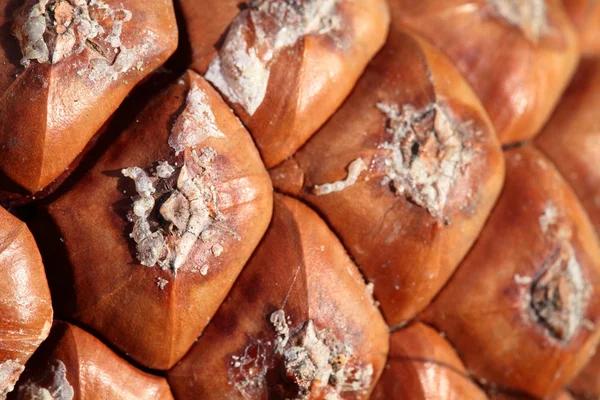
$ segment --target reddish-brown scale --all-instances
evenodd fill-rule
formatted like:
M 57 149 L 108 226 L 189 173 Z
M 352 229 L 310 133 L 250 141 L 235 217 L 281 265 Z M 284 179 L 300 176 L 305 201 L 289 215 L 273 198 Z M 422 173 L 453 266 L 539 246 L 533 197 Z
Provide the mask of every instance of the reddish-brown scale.
M 600 123 L 600 59 L 600 0 L 5 0 L 0 15 L 0 272 L 0 399 L 19 400 L 230 400 L 583 400 L 600 399 L 600 227 Z
M 471 378 L 450 344 L 437 332 L 431 328 L 421 323 L 415 323 L 391 334 L 390 353 L 385 370 L 370 399 L 377 400 L 486 400 L 487 396 Z
M 519 142 L 534 137 L 549 117 L 576 67 L 579 54 L 576 33 L 559 0 L 449 0 L 441 2 L 437 0 L 390 0 L 393 24 L 406 26 L 423 35 L 446 53 L 469 82 L 485 107 L 496 129 L 500 141 L 504 144 Z
M 192 48 L 193 60 L 192 68 L 202 73 L 224 96 L 253 135 L 266 166 L 271 167 L 280 163 L 296 151 L 331 115 L 341 104 L 350 92 L 369 61 L 382 46 L 388 31 L 389 15 L 387 3 L 382 0 L 310 0 L 299 2 L 283 0 L 254 0 L 250 1 L 226 0 L 217 2 L 210 0 L 183 0 L 181 4 Z
M 0 270 L 2 274 L 0 280 L 0 367 L 0 398 L 4 398 L 12 389 L 24 367 L 25 363 L 49 333 L 52 321 L 52 309 L 50 295 L 41 258 L 34 239 L 25 224 L 0 207 Z
M 530 145 L 506 151 L 507 180 L 501 197 L 473 248 L 448 283 L 429 308 L 422 313 L 421 318 L 444 332 L 473 376 L 490 386 L 521 392 L 536 397 L 548 397 L 554 395 L 574 378 L 592 355 L 600 337 L 598 322 L 600 315 L 600 245 L 587 215 L 573 192 L 550 161 Z
M 51 274 L 61 274 L 70 285 L 56 279 L 51 281 L 56 303 L 63 313 L 89 326 L 140 363 L 153 368 L 167 369 L 181 358 L 200 334 L 224 298 L 266 229 L 271 214 L 272 192 L 271 183 L 248 133 L 210 85 L 194 72 L 189 72 L 150 102 L 92 169 L 76 186 L 50 205 L 49 210 L 58 232 L 46 234 L 46 240 L 61 238 L 55 247 L 64 248 L 66 260 L 49 255 L 47 268 Z
M 89 140 L 117 108 L 134 86 L 165 61 L 174 52 L 177 42 L 176 24 L 171 0 L 160 0 L 149 7 L 145 0 L 107 1 L 88 4 L 86 0 L 26 0 L 20 8 L 2 6 L 0 13 L 3 46 L 9 50 L 0 54 L 0 92 L 2 96 L 0 103 L 0 173 L 8 180 L 30 192 L 40 191 L 63 173 L 84 148 Z M 12 185 L 2 182 L 1 190 L 13 190 Z
M 280 398 L 325 399 L 333 398 L 354 399 L 367 399 L 383 370 L 388 351 L 389 337 L 386 326 L 371 297 L 361 275 L 335 236 L 315 213 L 299 201 L 276 194 L 273 220 L 265 237 L 216 315 L 190 352 L 168 374 L 170 384 L 176 397 L 184 399 L 255 399 Z
M 458 72 L 443 55 L 418 37 L 393 29 L 386 45 L 366 71 L 349 99 L 321 130 L 294 157 L 270 171 L 275 187 L 305 200 L 317 209 L 331 225 L 368 279 L 374 282 L 374 292 L 389 325 L 404 323 L 425 308 L 451 275 L 477 237 L 500 191 L 504 172 L 502 153 L 490 122 L 477 99 Z
M 92 335 L 77 327 L 61 321 L 55 321 L 49 337 L 30 360 L 15 390 L 17 400 L 47 399 L 68 400 L 78 399 L 93 400 L 118 399 L 156 400 L 174 400 L 167 382 L 164 378 L 142 372 L 125 361 Z
M 600 121 L 598 117 L 598 109 L 600 109 L 600 60 L 583 60 L 573 81 L 550 121 L 534 143 L 552 160 L 565 179 L 572 187 L 585 208 L 596 229 L 600 234 L 600 169 L 597 167 L 600 153 Z
M 575 400 L 573 396 L 568 391 L 564 390 L 558 394 L 558 395 L 553 398 L 553 400 Z

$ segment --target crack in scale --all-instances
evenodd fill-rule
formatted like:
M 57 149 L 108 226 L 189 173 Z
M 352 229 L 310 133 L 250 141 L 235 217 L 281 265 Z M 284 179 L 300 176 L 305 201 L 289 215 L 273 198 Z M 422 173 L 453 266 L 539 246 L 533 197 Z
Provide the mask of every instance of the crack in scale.
M 554 245 L 555 249 L 547 260 L 542 270 L 532 282 L 526 302 L 531 319 L 544 328 L 548 335 L 562 343 L 567 343 L 579 332 L 580 328 L 593 323 L 585 318 L 585 313 L 591 288 L 580 265 L 571 241 L 572 237 L 572 231 L 568 226 L 564 216 L 559 208 L 550 200 L 546 205 L 539 219 L 539 228 L 546 241 Z

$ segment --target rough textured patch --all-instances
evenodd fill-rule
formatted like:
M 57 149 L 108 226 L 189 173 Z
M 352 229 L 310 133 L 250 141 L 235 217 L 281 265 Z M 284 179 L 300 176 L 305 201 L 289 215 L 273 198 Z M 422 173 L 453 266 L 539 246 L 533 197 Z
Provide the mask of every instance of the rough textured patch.
M 303 37 L 309 35 L 329 35 L 335 39 L 335 32 L 340 28 L 341 18 L 338 13 L 338 0 L 309 0 L 305 1 L 289 0 L 253 0 L 248 3 L 249 8 L 238 15 L 231 25 L 224 43 L 217 57 L 212 61 L 206 74 L 206 79 L 210 81 L 232 102 L 240 104 L 252 116 L 263 102 L 269 80 L 271 64 L 279 52 L 288 47 L 292 46 Z
M 216 205 L 217 199 L 212 197 L 212 194 L 207 186 L 203 184 L 201 176 L 195 176 L 185 164 L 181 169 L 177 183 L 177 190 L 170 196 L 177 196 L 181 198 L 180 194 L 184 197 L 187 202 L 185 208 L 189 213 L 189 217 L 187 221 L 185 230 L 180 237 L 176 247 L 176 255 L 173 263 L 173 267 L 175 271 L 182 266 L 187 259 L 192 249 L 202 232 L 206 230 L 213 220 L 208 202 L 212 202 Z M 172 214 L 176 214 L 178 210 L 178 205 L 172 208 Z M 218 211 L 218 206 L 214 208 Z M 216 214 L 214 218 L 219 217 Z
M 169 282 L 168 280 L 158 277 L 157 280 L 157 286 L 160 290 L 164 290 L 164 289 Z
M 533 282 L 531 293 L 531 304 L 536 320 L 547 329 L 550 335 L 561 341 L 567 342 L 576 334 L 583 322 L 585 309 L 589 295 L 589 286 L 586 282 L 582 269 L 575 256 L 573 248 L 569 245 L 564 245 L 551 259 L 549 264 L 539 278 Z
M 263 343 L 262 341 L 256 340 L 245 348 L 242 354 L 232 356 L 229 371 L 229 381 L 242 396 L 246 399 L 252 399 L 259 398 L 264 391 L 267 385 L 266 379 L 267 373 L 273 366 L 270 359 L 272 351 L 270 342 Z
M 547 9 L 546 0 L 488 0 L 489 6 L 500 16 L 510 24 L 517 27 L 533 40 L 536 40 L 548 30 Z
M 253 340 L 242 353 L 231 357 L 229 374 L 230 382 L 246 399 L 257 398 L 268 386 L 267 375 L 271 369 L 279 369 L 278 374 L 283 374 L 291 384 L 295 399 L 309 399 L 312 392 L 318 390 L 325 394 L 325 399 L 340 399 L 343 393 L 351 392 L 363 394 L 370 388 L 373 372 L 372 365 L 355 360 L 352 348 L 338 340 L 326 330 L 317 330 L 313 322 L 309 320 L 291 329 L 292 322 L 285 314 L 283 310 L 278 310 L 269 317 L 276 335 L 275 338 Z
M 66 376 L 66 368 L 63 362 L 59 360 L 53 360 L 44 372 L 44 374 L 37 379 L 28 381 L 19 386 L 18 395 L 18 399 L 27 400 L 74 400 L 74 391 Z
M 224 137 L 224 135 L 217 126 L 215 117 L 210 108 L 206 94 L 198 88 L 197 83 L 193 83 L 186 97 L 186 107 L 177 119 L 173 128 L 172 133 L 169 139 L 169 145 L 179 154 L 187 147 L 195 147 L 208 137 Z
M 541 234 L 556 248 L 547 260 L 542 271 L 536 278 L 532 279 L 529 305 L 531 318 L 546 329 L 549 336 L 566 343 L 578 332 L 579 328 L 587 323 L 584 317 L 585 311 L 590 293 L 590 286 L 587 282 L 581 266 L 578 261 L 573 247 L 570 241 L 572 237 L 572 232 L 560 210 L 550 201 L 539 218 Z
M 539 222 L 541 230 L 544 234 L 548 234 L 553 226 L 556 226 L 559 214 L 559 212 L 552 202 L 547 204 L 543 214 L 539 218 Z
M 471 135 L 468 131 L 468 127 L 455 125 L 445 110 L 437 104 L 433 104 L 421 110 L 417 110 L 412 105 L 380 104 L 376 105 L 388 118 L 388 133 L 392 136 L 389 140 L 381 144 L 381 148 L 388 150 L 388 154 L 384 161 L 385 177 L 381 184 L 388 185 L 398 195 L 403 195 L 418 205 L 426 209 L 433 217 L 440 218 L 444 217 L 444 210 L 453 187 L 469 166 L 472 158 Z
M 92 49 L 101 56 L 108 59 L 112 62 L 115 55 L 105 53 L 96 41 L 106 42 L 112 47 L 116 49 L 116 59 L 121 57 L 120 53 L 124 51 L 120 39 L 123 24 L 131 20 L 132 14 L 126 9 L 112 9 L 102 1 L 96 0 L 40 0 L 25 12 L 25 16 L 17 19 L 13 32 L 20 42 L 23 55 L 22 64 L 26 66 L 33 60 L 42 63 L 50 62 L 55 64 L 73 54 L 79 54 L 86 48 Z M 107 19 L 111 19 L 111 29 L 107 32 L 99 23 Z
M 175 122 L 168 142 L 176 155 L 188 149 L 181 166 L 171 166 L 167 161 L 158 161 L 153 177 L 141 167 L 130 167 L 122 170 L 123 175 L 135 181 L 137 195 L 133 200 L 133 207 L 127 218 L 134 224 L 130 236 L 136 243 L 138 261 L 143 265 L 151 267 L 157 265 L 164 269 L 170 268 L 176 273 L 189 259 L 192 251 L 198 240 L 212 243 L 210 255 L 218 258 L 224 249 L 217 241 L 214 229 L 224 229 L 223 223 L 225 218 L 219 210 L 217 193 L 213 185 L 208 182 L 217 153 L 210 147 L 199 147 L 203 141 L 209 137 L 226 137 L 217 126 L 206 95 L 196 84 L 192 84 L 186 98 L 186 106 Z M 201 258 L 202 264 L 194 266 L 194 271 L 199 270 L 203 276 L 208 272 L 208 266 L 204 264 L 207 254 Z M 156 205 L 160 198 L 160 208 Z
M 0 363 L 0 398 L 6 398 L 6 395 L 13 390 L 16 383 L 24 369 L 24 366 L 20 363 L 16 361 L 12 360 L 8 360 Z
M 123 8 L 112 8 L 101 0 L 40 0 L 32 5 L 28 2 L 15 17 L 13 33 L 19 41 L 23 57 L 21 63 L 26 67 L 32 62 L 56 64 L 85 52 L 86 56 L 77 58 L 74 62 L 78 75 L 87 77 L 94 82 L 117 81 L 120 76 L 134 68 L 143 71 L 144 63 L 142 55 L 148 53 L 157 38 L 155 33 L 149 30 L 144 30 L 145 40 L 143 44 L 128 49 L 122 41 L 123 28 L 134 17 L 131 12 Z
M 137 245 L 137 257 L 141 264 L 147 266 L 153 266 L 157 264 L 164 266 L 168 265 L 169 251 L 162 233 L 157 230 L 153 231 L 150 224 L 149 217 L 155 206 L 155 200 L 154 195 L 156 191 L 155 187 L 156 179 L 149 176 L 142 168 L 136 167 L 130 167 L 121 171 L 124 176 L 134 180 L 138 195 L 134 200 L 133 207 L 133 211 L 128 215 L 128 219 L 134 224 L 130 237 L 133 238 Z
M 191 151 L 191 155 L 195 169 L 184 163 L 181 167 L 175 168 L 169 166 L 169 175 L 162 171 L 163 178 L 159 177 L 158 166 L 156 176 L 151 176 L 140 167 L 132 167 L 122 170 L 123 175 L 134 180 L 138 196 L 134 197 L 133 208 L 127 217 L 134 224 L 130 236 L 136 243 L 138 261 L 143 265 L 151 267 L 157 265 L 164 269 L 171 268 L 175 273 L 188 261 L 191 251 L 198 240 L 209 241 L 213 236 L 210 227 L 225 219 L 218 209 L 218 196 L 211 185 L 205 181 L 217 152 L 209 147 Z M 211 248 L 211 256 L 218 257 L 224 249 L 216 241 Z M 156 206 L 156 199 L 165 199 L 160 207 Z M 201 264 L 201 271 L 206 272 Z M 197 172 L 198 166 L 202 172 Z M 163 218 L 157 218 L 158 214 Z

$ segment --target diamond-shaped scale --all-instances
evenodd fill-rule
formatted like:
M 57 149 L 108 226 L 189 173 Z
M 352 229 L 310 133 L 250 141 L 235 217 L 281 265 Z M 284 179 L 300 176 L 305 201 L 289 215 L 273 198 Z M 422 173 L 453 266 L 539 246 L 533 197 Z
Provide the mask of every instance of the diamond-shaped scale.
M 272 191 L 270 180 L 248 133 L 210 85 L 194 72 L 188 72 L 151 101 L 83 179 L 70 191 L 50 205 L 49 210 L 59 233 L 65 266 L 56 257 L 49 257 L 48 264 L 54 296 L 59 311 L 88 325 L 140 363 L 153 368 L 167 369 L 185 354 L 219 306 L 266 229 L 271 215 Z
M 577 65 L 579 54 L 577 36 L 570 19 L 564 11 L 560 0 L 449 0 L 441 3 L 437 0 L 389 0 L 392 11 L 392 25 L 404 26 L 422 35 L 447 54 L 473 88 L 489 115 L 503 144 L 508 144 L 530 139 L 536 135 L 550 116 Z
M 331 115 L 341 104 L 351 91 L 367 64 L 384 43 L 389 28 L 389 14 L 387 2 L 383 0 L 252 0 L 248 1 L 230 0 L 182 0 L 181 5 L 193 56 L 192 68 L 205 75 L 208 80 L 215 85 L 251 132 L 267 168 L 277 165 L 297 150 Z
M 374 400 L 420 400 L 435 399 L 456 400 L 466 399 L 475 400 L 483 400 L 488 399 L 486 395 L 471 378 L 463 364 L 452 347 L 440 334 L 430 327 L 421 323 L 415 323 L 391 334 L 390 352 L 385 370 L 371 397 Z
M 177 45 L 177 30 L 172 1 L 160 0 L 149 7 L 146 0 L 104 1 L 80 0 L 26 0 L 20 8 L 3 6 L 0 11 L 3 45 L 10 50 L 1 52 L 0 73 L 0 147 L 2 154 L 0 161 L 0 172 L 18 185 L 31 192 L 39 191 L 61 175 L 84 148 L 89 140 L 107 120 L 135 85 L 163 63 L 174 51 Z
M 480 103 L 458 72 L 442 54 L 416 35 L 392 29 L 386 45 L 366 70 L 349 99 L 317 134 L 296 155 L 270 171 L 274 186 L 281 191 L 298 196 L 316 208 L 331 225 L 364 273 L 375 284 L 375 294 L 389 325 L 396 325 L 411 319 L 428 304 L 448 279 L 477 237 L 501 189 L 504 171 L 501 149 L 488 118 Z
M 598 294 L 600 279 L 600 246 L 592 225 L 577 198 L 549 160 L 529 145 L 506 151 L 507 180 L 502 194 L 477 242 L 448 283 L 421 317 L 445 333 L 470 372 L 482 382 L 493 387 L 516 390 L 538 397 L 548 396 L 558 391 L 570 381 L 591 357 L 600 337 L 598 322 L 600 315 L 600 298 Z
M 167 374 L 175 395 L 181 398 L 230 399 L 286 398 L 303 399 L 323 398 L 366 399 L 381 373 L 387 356 L 389 335 L 385 324 L 359 272 L 338 240 L 319 217 L 299 201 L 276 194 L 273 220 L 263 240 L 214 318 L 188 354 Z
M 48 338 L 27 364 L 26 370 L 15 389 L 17 400 L 45 399 L 59 399 L 63 400 L 80 399 L 128 399 L 151 400 L 173 400 L 169 385 L 164 378 L 142 372 L 117 355 L 99 340 L 87 332 L 73 325 L 60 321 L 56 321 Z
M 600 170 L 597 166 L 600 153 L 600 122 L 597 111 L 600 107 L 600 62 L 595 59 L 583 59 L 572 83 L 563 97 L 559 106 L 545 128 L 536 139 L 535 143 L 554 163 L 565 179 L 571 186 L 584 206 L 596 230 L 600 234 Z
M 41 257 L 33 237 L 24 223 L 0 207 L 0 269 L 2 274 L 0 281 L 0 291 L 2 295 L 0 299 L 0 398 L 12 389 L 24 368 L 25 363 L 37 348 L 48 335 L 52 321 L 52 308 L 49 290 Z

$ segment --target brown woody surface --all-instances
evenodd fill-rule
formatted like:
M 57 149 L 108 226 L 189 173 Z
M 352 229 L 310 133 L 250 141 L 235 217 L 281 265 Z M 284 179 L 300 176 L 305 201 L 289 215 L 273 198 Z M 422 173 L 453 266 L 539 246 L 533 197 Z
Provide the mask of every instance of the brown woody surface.
M 596 0 L 563 0 L 563 4 L 566 11 L 572 19 L 579 34 L 580 50 L 585 57 L 596 57 L 600 55 L 600 1 Z
M 89 173 L 70 191 L 50 205 L 50 213 L 64 244 L 58 243 L 59 248 L 64 248 L 65 258 L 48 264 L 50 275 L 66 269 L 61 263 L 68 262 L 68 272 L 54 282 L 62 312 L 92 327 L 103 336 L 140 363 L 152 368 L 167 369 L 181 358 L 200 334 L 224 298 L 267 227 L 271 212 L 271 183 L 248 133 L 213 89 L 194 72 L 188 72 L 180 80 L 152 99 L 128 129 L 124 132 Z M 172 270 L 139 265 L 133 240 L 129 236 L 133 226 L 126 218 L 132 207 L 132 197 L 137 195 L 132 181 L 122 175 L 121 169 L 136 166 L 147 168 L 164 159 L 175 166 L 184 157 L 188 162 L 192 155 L 189 150 L 177 158 L 168 143 L 174 121 L 186 104 L 186 97 L 191 85 L 196 85 L 208 97 L 207 105 L 215 116 L 215 124 L 225 136 L 207 138 L 201 145 L 213 148 L 218 154 L 208 186 L 213 186 L 219 197 L 219 206 L 226 225 L 213 239 L 221 240 L 222 255 L 205 260 L 204 254 L 211 251 L 211 244 L 200 240 L 196 241 L 190 257 L 175 275 Z M 203 122 L 191 120 L 192 127 Z M 202 272 L 204 265 L 208 266 L 205 276 Z
M 597 113 L 600 108 L 600 61 L 596 59 L 583 60 L 574 79 L 553 116 L 534 143 L 549 156 L 565 179 L 571 186 L 584 206 L 597 231 L 600 232 L 600 171 L 598 167 L 600 158 L 600 120 Z
M 366 399 L 382 375 L 373 397 L 389 399 L 571 399 L 566 384 L 579 400 L 598 397 L 598 357 L 591 358 L 598 339 L 600 246 L 592 228 L 600 226 L 600 179 L 595 170 L 600 149 L 596 119 L 600 70 L 597 60 L 585 60 L 556 112 L 534 142 L 550 159 L 528 145 L 507 148 L 508 178 L 498 205 L 505 169 L 499 142 L 510 144 L 533 138 L 547 121 L 575 67 L 578 51 L 589 57 L 599 51 L 600 6 L 596 0 L 560 0 L 514 2 L 522 16 L 541 3 L 546 20 L 512 22 L 492 6 L 500 0 L 391 0 L 394 24 L 384 47 L 372 61 L 389 30 L 386 0 L 236 1 L 180 0 L 182 21 L 191 42 L 192 68 L 204 74 L 216 57 L 228 57 L 223 50 L 236 27 L 245 24 L 244 42 L 263 56 L 273 50 L 265 96 L 256 112 L 250 111 L 192 71 L 154 97 L 82 180 L 50 206 L 51 229 L 36 238 L 47 248 L 46 258 L 56 308 L 146 367 L 166 370 L 175 394 L 182 398 L 325 398 L 338 395 L 345 399 Z M 93 82 L 80 68 L 111 48 L 102 42 L 55 64 L 18 65 L 21 53 L 9 22 L 23 1 L 11 1 L 0 7 L 0 62 L 0 176 L 0 198 L 16 188 L 6 184 L 7 177 L 34 193 L 62 174 L 133 87 L 165 61 L 175 48 L 175 22 L 171 2 L 107 1 L 110 7 L 130 9 L 133 19 L 123 24 L 123 45 L 139 50 L 134 67 L 114 79 Z M 218 252 L 200 236 L 182 268 L 141 266 L 128 215 L 139 192 L 120 170 L 137 165 L 149 171 L 164 159 L 177 168 L 194 158 L 192 147 L 177 156 L 167 142 L 184 111 L 194 84 L 201 88 L 225 138 L 209 137 L 202 142 L 219 153 L 210 177 L 226 220 Z M 21 382 L 20 398 L 32 398 L 31 386 L 46 387 L 55 398 L 61 394 L 58 358 L 67 366 L 65 379 L 77 399 L 173 398 L 165 380 L 137 370 L 85 331 L 60 321 Z M 48 332 L 52 311 L 41 260 L 25 225 L 0 208 L 0 265 L 6 267 L 4 313 L 19 323 L 5 327 L 0 342 L 0 393 L 9 389 L 27 359 Z M 327 27 L 305 34 L 283 50 L 262 42 L 265 29 L 279 32 L 281 22 L 264 7 L 285 4 L 335 5 L 336 14 L 312 21 Z M 394 145 L 414 167 L 416 159 L 426 168 L 426 181 L 416 174 L 399 182 L 389 179 Z M 291 197 L 275 194 L 275 215 L 262 244 L 258 244 L 271 218 L 272 191 L 263 164 L 269 166 L 276 189 L 306 202 L 325 218 Z M 345 184 L 357 159 L 365 166 L 345 189 L 319 195 L 317 190 Z M 412 113 L 420 116 L 400 143 L 390 143 Z M 373 289 L 389 325 L 398 325 L 391 338 L 370 294 Z M 310 360 L 275 349 L 288 334 L 287 351 L 306 351 Z M 209 126 L 201 112 L 190 122 L 198 132 Z M 271 319 L 278 311 L 284 312 L 288 333 Z M 152 226 L 174 229 L 153 212 Z M 403 327 L 417 313 L 435 328 L 416 322 Z M 243 125 L 247 126 L 261 152 L 262 160 Z M 330 349 L 310 336 L 309 325 Z M 294 20 L 285 33 L 302 28 Z M 38 309 L 29 309 L 33 291 Z M 453 135 L 462 135 L 459 151 Z
M 372 372 L 367 385 L 361 386 L 362 390 L 352 390 L 352 386 L 341 386 L 343 399 L 366 399 L 384 368 L 389 346 L 387 328 L 378 310 L 373 304 L 362 277 L 335 236 L 315 213 L 298 201 L 285 196 L 275 195 L 273 222 L 264 238 L 220 309 L 194 347 L 169 373 L 169 381 L 177 398 L 230 399 L 294 398 L 300 394 L 295 391 L 293 381 L 284 377 L 286 371 L 272 349 L 277 336 L 269 317 L 275 312 L 282 309 L 288 318 L 291 332 L 311 320 L 316 329 L 351 348 L 347 356 L 339 360 L 349 373 L 353 367 L 360 373 L 365 373 L 371 364 Z M 313 382 L 310 399 L 321 399 L 340 387 Z
M 77 327 L 62 321 L 55 321 L 49 337 L 27 364 L 27 368 L 15 390 L 17 400 L 47 399 L 49 395 L 58 399 L 115 400 L 119 399 L 160 400 L 174 400 L 167 382 L 164 378 L 148 374 L 136 369 L 92 335 Z
M 0 291 L 1 295 L 0 302 L 0 397 L 6 394 L 16 382 L 26 362 L 40 344 L 48 335 L 51 326 L 53 313 L 49 290 L 41 257 L 33 237 L 25 224 L 0 207 Z
M 150 8 L 146 0 L 105 0 L 110 10 L 128 10 L 131 14 L 131 19 L 122 23 L 119 47 L 115 49 L 108 44 L 108 36 L 115 22 L 110 16 L 98 17 L 98 21 L 107 33 L 85 42 L 82 52 L 69 55 L 55 63 L 32 60 L 26 68 L 20 64 L 22 56 L 17 38 L 12 33 L 14 28 L 25 26 L 30 9 L 40 3 L 34 0 L 4 2 L 0 9 L 0 45 L 5 50 L 0 52 L 0 147 L 2 154 L 0 161 L 0 172 L 18 185 L 31 192 L 39 191 L 62 174 L 84 148 L 89 140 L 117 108 L 134 86 L 165 61 L 175 50 L 177 43 L 177 30 L 172 0 L 156 0 Z M 119 56 L 126 54 L 128 68 L 119 68 Z
M 525 392 L 535 397 L 549 396 L 563 388 L 583 367 L 593 353 L 600 335 L 597 323 L 600 316 L 600 298 L 597 291 L 600 280 L 600 245 L 587 215 L 573 192 L 547 158 L 529 145 L 506 151 L 507 177 L 503 193 L 476 243 L 454 275 L 429 308 L 422 313 L 422 318 L 446 334 L 470 372 L 477 378 L 501 388 Z
M 492 127 L 478 100 L 448 59 L 417 36 L 393 29 L 386 45 L 371 64 L 346 103 L 310 141 L 289 160 L 270 172 L 276 189 L 299 197 L 317 209 L 331 225 L 368 279 L 375 283 L 375 295 L 390 326 L 410 319 L 427 305 L 445 283 L 477 237 L 500 191 L 504 174 L 503 157 Z M 420 201 L 420 206 L 406 194 L 396 193 L 386 181 L 386 162 L 392 161 L 390 154 L 383 146 L 391 141 L 390 120 L 378 105 L 408 105 L 419 111 L 433 106 L 439 107 L 438 112 L 447 115 L 452 126 L 449 131 L 443 126 L 426 126 L 427 134 L 423 140 L 409 141 L 396 145 L 405 153 L 417 152 L 413 156 L 427 168 L 431 189 L 446 196 L 446 200 Z M 355 183 L 340 191 L 322 195 L 315 195 L 315 186 L 345 179 L 349 165 L 359 157 L 368 168 Z M 450 189 L 443 188 L 444 164 L 451 157 L 470 157 L 469 161 L 455 166 L 452 172 Z M 461 135 L 462 150 L 457 151 L 451 143 L 441 144 L 454 135 Z M 411 192 L 413 196 L 428 195 L 419 189 L 422 182 Z M 412 179 L 421 179 L 416 171 Z
M 255 112 L 250 112 L 234 100 L 226 98 L 252 134 L 266 166 L 271 168 L 291 155 L 333 114 L 350 92 L 369 61 L 382 46 L 388 33 L 389 11 L 385 0 L 341 0 L 335 4 L 335 26 L 332 34 L 311 33 L 302 36 L 291 45 L 276 50 L 271 46 L 262 44 L 265 30 L 276 29 L 284 25 L 290 32 L 302 27 L 297 21 L 287 25 L 259 10 L 271 6 L 275 8 L 291 2 L 253 0 L 249 6 L 246 1 L 232 0 L 217 1 L 209 0 L 182 0 L 181 4 L 192 49 L 193 59 L 192 68 L 203 74 L 216 55 L 239 66 L 244 63 L 232 61 L 230 53 L 223 53 L 223 46 L 234 39 L 231 32 L 244 25 L 244 43 L 259 54 L 266 51 L 274 51 L 273 59 L 265 63 L 270 71 L 266 95 Z M 296 3 L 308 7 L 326 7 L 334 2 L 326 0 L 313 0 Z M 248 85 L 260 83 L 262 78 L 255 77 L 252 81 L 248 80 Z M 242 44 L 232 44 L 232 48 L 239 49 Z M 259 31 L 254 24 L 262 24 Z M 314 25 L 318 19 L 308 23 Z
M 501 142 L 507 144 L 526 140 L 535 136 L 551 114 L 577 65 L 579 53 L 576 33 L 569 18 L 564 11 L 560 0 L 528 1 L 468 0 L 390 0 L 393 25 L 404 25 L 420 33 L 445 52 L 470 83 L 488 112 Z M 507 9 L 517 9 L 521 17 L 520 24 L 503 17 L 492 7 L 494 3 L 503 5 Z M 528 18 L 536 15 L 540 18 Z
M 391 334 L 390 352 L 385 370 L 371 398 L 375 400 L 486 400 L 487 396 L 469 376 L 463 364 L 450 344 L 436 331 L 430 327 L 421 323 L 414 323 L 409 326 Z

